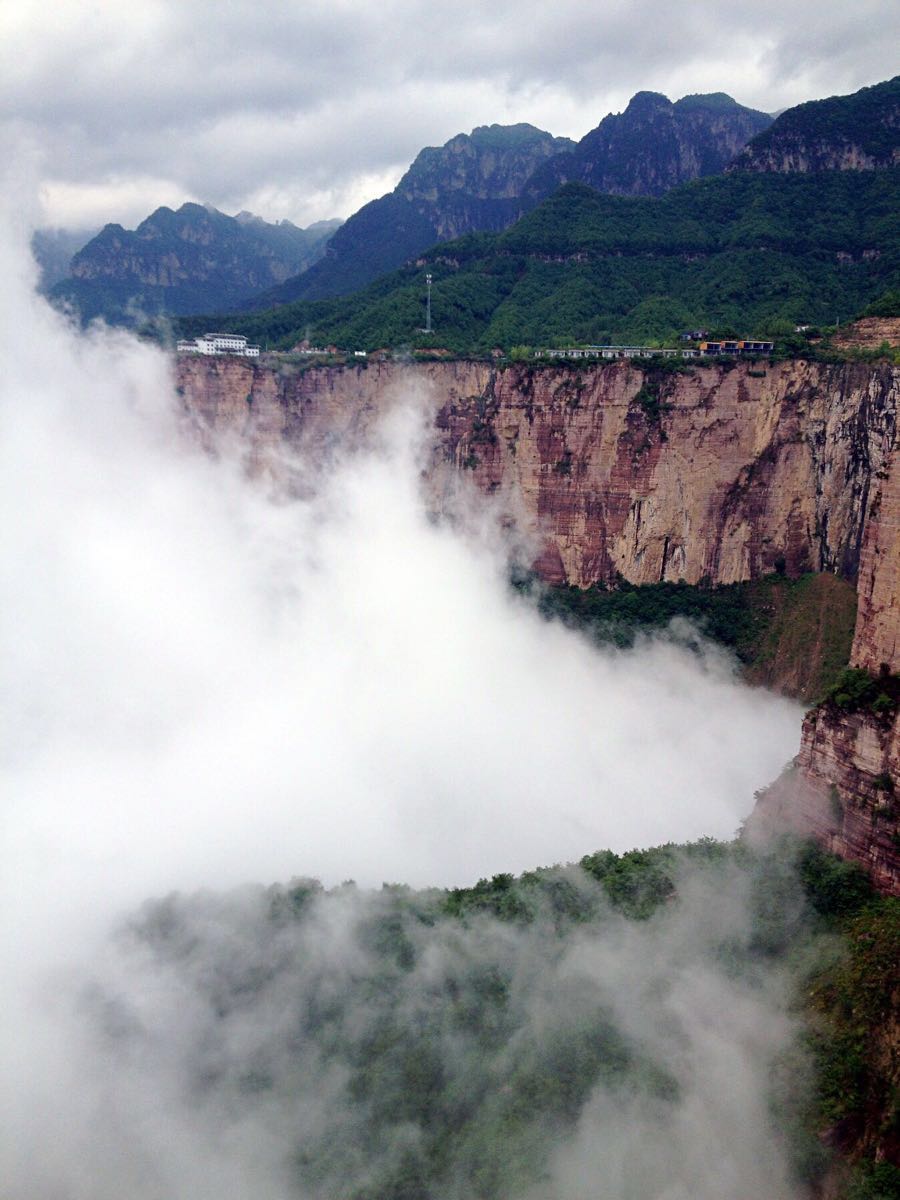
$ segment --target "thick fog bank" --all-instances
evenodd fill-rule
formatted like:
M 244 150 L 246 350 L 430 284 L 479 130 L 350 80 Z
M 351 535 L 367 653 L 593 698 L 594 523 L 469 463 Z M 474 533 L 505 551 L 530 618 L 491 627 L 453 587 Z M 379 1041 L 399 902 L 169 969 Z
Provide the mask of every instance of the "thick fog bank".
M 127 880 L 129 893 L 199 881 L 216 884 L 310 873 L 333 879 L 444 884 L 576 855 L 600 845 L 616 848 L 734 831 L 758 788 L 796 751 L 797 709 L 739 684 L 715 650 L 699 657 L 661 641 L 624 654 L 596 651 L 568 631 L 546 624 L 508 593 L 498 545 L 429 524 L 419 502 L 417 454 L 431 404 L 426 394 L 404 396 L 378 450 L 336 464 L 312 501 L 273 500 L 263 484 L 246 482 L 238 458 L 210 459 L 197 450 L 179 413 L 164 357 L 116 333 L 79 337 L 29 294 L 10 286 L 2 298 L 19 347 L 4 373 L 0 488 L 7 519 L 0 592 L 4 615 L 4 771 L 16 806 L 8 827 L 19 864 L 32 872 L 92 870 L 104 888 Z
M 69 1032 L 48 1010 L 67 989 L 57 969 L 84 975 L 84 956 L 102 955 L 102 930 L 127 907 L 164 891 L 315 875 L 324 879 L 445 885 L 579 856 L 589 850 L 733 833 L 761 787 L 796 750 L 800 715 L 794 706 L 738 684 L 725 658 L 658 640 L 627 653 L 600 652 L 562 627 L 547 624 L 508 592 L 503 551 L 496 534 L 465 534 L 428 522 L 419 499 L 418 464 L 432 398 L 402 395 L 378 448 L 337 463 L 310 500 L 287 500 L 246 479 L 238 453 L 211 457 L 200 452 L 180 409 L 165 356 L 117 332 L 77 333 L 33 295 L 33 268 L 6 234 L 0 251 L 2 327 L 15 333 L 0 376 L 1 662 L 2 925 L 7 1020 L 0 1041 L 5 1127 L 22 1146 L 43 1104 L 81 1078 L 68 1056 Z M 75 1146 L 72 1173 L 33 1195 L 112 1195 L 115 1188 L 92 1175 L 80 1180 Z M 127 1166 L 140 1174 L 140 1153 L 160 1153 L 148 1128 Z M 206 1183 L 193 1178 L 170 1194 L 205 1195 Z M 118 1180 L 118 1140 L 110 1133 L 109 1180 Z M 143 1097 L 158 1116 L 167 1106 L 164 1091 Z M 43 1139 L 54 1143 L 61 1133 L 49 1118 Z M 222 1185 L 215 1195 L 249 1194 Z

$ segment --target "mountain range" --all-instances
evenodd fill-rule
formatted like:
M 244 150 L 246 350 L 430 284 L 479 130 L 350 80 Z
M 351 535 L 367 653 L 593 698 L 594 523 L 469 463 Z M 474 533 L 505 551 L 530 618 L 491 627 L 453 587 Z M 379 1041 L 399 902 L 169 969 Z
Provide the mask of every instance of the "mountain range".
M 638 92 L 623 113 L 608 116 L 577 144 L 526 124 L 483 126 L 420 153 L 392 192 L 364 206 L 341 225 L 324 222 L 303 231 L 287 222 L 271 225 L 244 213 L 233 219 L 199 204 L 158 210 L 133 232 L 109 225 L 73 258 L 70 278 L 56 284 L 52 296 L 91 316 L 120 321 L 159 311 L 182 315 L 236 311 L 244 315 L 217 323 L 285 347 L 309 329 L 317 340 L 367 347 L 421 343 L 423 267 L 435 277 L 433 345 L 458 350 L 522 343 L 668 337 L 681 326 L 713 324 L 744 329 L 774 322 L 827 323 L 850 316 L 898 285 L 896 165 L 899 161 L 900 81 L 899 77 L 848 96 L 803 104 L 772 119 L 720 93 L 687 96 L 673 103 L 655 92 Z
M 711 325 L 739 334 L 792 331 L 794 324 L 835 324 L 900 288 L 900 167 L 893 166 L 900 125 L 898 82 L 893 80 L 850 96 L 812 103 L 786 112 L 750 143 L 737 168 L 672 188 L 660 196 L 606 195 L 582 182 L 568 182 L 501 233 L 475 233 L 433 246 L 414 261 L 351 296 L 290 304 L 229 319 L 225 326 L 286 349 L 306 335 L 317 342 L 369 349 L 400 345 L 442 348 L 456 352 L 526 345 L 669 339 L 685 328 Z M 433 275 L 433 334 L 422 334 L 425 271 Z M 878 156 L 871 153 L 875 130 L 885 146 Z M 800 155 L 806 168 L 794 169 Z
M 568 180 L 579 180 L 601 191 L 629 195 L 657 195 L 682 182 L 720 172 L 752 136 L 769 125 L 770 117 L 743 107 L 726 95 L 688 96 L 674 103 L 656 93 L 640 92 L 622 113 L 608 116 L 578 143 L 525 124 L 483 126 L 421 151 L 392 192 L 363 206 L 342 225 L 321 223 L 304 232 L 286 222 L 271 227 L 256 219 L 228 218 L 212 209 L 188 203 L 176 212 L 160 208 L 132 232 L 110 224 L 72 259 L 70 278 L 56 284 L 53 297 L 77 308 L 86 319 L 100 314 L 111 320 L 127 320 L 129 312 L 182 314 L 242 307 L 264 308 L 301 299 L 321 299 L 355 291 L 439 243 L 473 232 L 499 232 L 511 225 Z
M 108 224 L 72 257 L 68 276 L 49 289 L 53 300 L 75 308 L 85 320 L 100 316 L 115 322 L 163 312 L 173 315 L 233 306 L 309 267 L 324 251 L 325 243 L 341 222 L 321 221 L 304 230 L 285 220 L 273 225 L 246 211 L 232 218 L 212 207 L 187 202 L 176 211 L 161 206 L 131 232 L 116 224 Z
M 471 232 L 504 230 L 568 180 L 578 180 L 604 193 L 656 196 L 686 181 L 720 172 L 744 145 L 771 122 L 770 116 L 743 107 L 724 94 L 685 97 L 674 104 L 660 94 L 640 91 L 622 113 L 607 116 L 577 144 L 525 125 L 481 127 L 469 135 L 458 135 L 442 147 L 423 150 L 393 192 L 369 204 L 348 219 L 329 244 L 323 259 L 311 270 L 258 298 L 253 308 L 300 299 L 319 299 L 351 292 L 436 244 Z

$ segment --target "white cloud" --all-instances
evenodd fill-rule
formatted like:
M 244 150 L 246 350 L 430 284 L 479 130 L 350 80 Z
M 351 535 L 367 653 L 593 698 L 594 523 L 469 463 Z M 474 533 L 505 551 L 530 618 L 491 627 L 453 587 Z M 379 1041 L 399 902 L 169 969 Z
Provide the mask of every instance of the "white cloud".
M 242 479 L 237 462 L 208 460 L 183 440 L 165 358 L 117 333 L 79 337 L 23 289 L 24 265 L 7 252 L 3 305 L 18 351 L 3 379 L 1 502 L 9 518 L 0 585 L 4 622 L 5 795 L 18 798 L 6 828 L 8 854 L 34 883 L 45 873 L 138 893 L 189 879 L 272 878 L 296 872 L 457 883 L 489 870 L 577 856 L 589 848 L 733 832 L 755 788 L 768 781 L 795 749 L 798 718 L 794 707 L 735 684 L 725 663 L 661 643 L 629 655 L 598 654 L 576 637 L 519 609 L 506 593 L 494 550 L 427 523 L 417 498 L 415 465 L 403 436 L 385 452 L 340 464 L 315 500 L 276 505 Z

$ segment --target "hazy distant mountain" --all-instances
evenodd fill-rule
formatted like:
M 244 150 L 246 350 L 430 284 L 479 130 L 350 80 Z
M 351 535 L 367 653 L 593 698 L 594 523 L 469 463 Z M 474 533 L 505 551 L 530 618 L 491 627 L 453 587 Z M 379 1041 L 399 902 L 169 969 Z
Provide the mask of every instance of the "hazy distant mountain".
M 769 115 L 742 106 L 726 94 L 692 95 L 672 103 L 664 95 L 641 91 L 634 96 L 623 113 L 609 115 L 569 152 L 558 155 L 537 170 L 524 191 L 532 204 L 549 196 L 565 182 L 580 181 L 604 193 L 628 195 L 660 195 L 673 187 L 696 178 L 719 174 L 749 140 L 772 123 Z
M 161 206 L 132 232 L 117 224 L 109 224 L 72 258 L 71 274 L 52 289 L 53 298 L 72 304 L 86 320 L 99 315 L 115 321 L 157 313 L 183 314 L 225 308 L 254 295 L 306 269 L 323 253 L 325 242 L 341 222 L 324 220 L 303 230 L 286 220 L 273 225 L 247 212 L 232 218 L 209 206 L 187 203 L 176 211 Z
M 302 276 L 276 288 L 254 306 L 258 307 L 303 298 L 314 299 L 353 291 L 436 243 L 474 231 L 500 231 L 521 215 L 520 195 L 527 180 L 541 163 L 574 144 L 569 139 L 556 137 L 525 123 L 511 126 L 492 125 L 475 128 L 470 135 L 459 134 L 441 147 L 422 149 L 393 192 L 369 203 L 348 219 L 330 241 L 323 259 Z
M 890 80 L 864 89 L 853 94 L 804 103 L 781 114 L 765 132 L 755 138 L 737 158 L 731 169 L 783 172 L 813 172 L 826 170 L 877 169 L 900 165 L 900 75 Z
M 56 284 L 70 275 L 71 262 L 74 255 L 98 233 L 96 228 L 73 230 L 58 228 L 45 228 L 34 231 L 31 242 L 31 251 L 40 271 L 38 287 L 41 292 L 47 292 Z

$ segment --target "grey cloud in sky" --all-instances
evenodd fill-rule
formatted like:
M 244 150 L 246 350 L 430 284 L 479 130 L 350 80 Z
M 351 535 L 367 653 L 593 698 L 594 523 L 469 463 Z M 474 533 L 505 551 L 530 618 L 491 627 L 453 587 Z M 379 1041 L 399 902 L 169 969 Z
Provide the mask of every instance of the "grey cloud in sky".
M 0 17 L 0 96 L 8 133 L 41 155 L 46 218 L 57 223 L 138 219 L 158 203 L 190 198 L 210 201 L 227 210 L 254 207 L 268 218 L 288 217 L 303 222 L 349 212 L 392 186 L 419 149 L 484 123 L 527 120 L 558 134 L 580 137 L 641 88 L 662 91 L 674 98 L 693 91 L 726 90 L 742 103 L 768 110 L 874 83 L 894 73 L 893 49 L 900 34 L 900 10 L 888 0 L 866 0 L 853 8 L 802 1 L 788 6 L 767 0 L 744 9 L 709 0 L 675 9 L 656 0 L 607 3 L 601 8 L 570 0 L 551 6 L 500 0 L 488 7 L 466 0 L 448 7 L 412 0 L 285 6 L 276 2 L 215 4 L 144 0 L 125 8 L 106 0 L 64 0 L 50 10 L 29 0 L 13 0 Z

